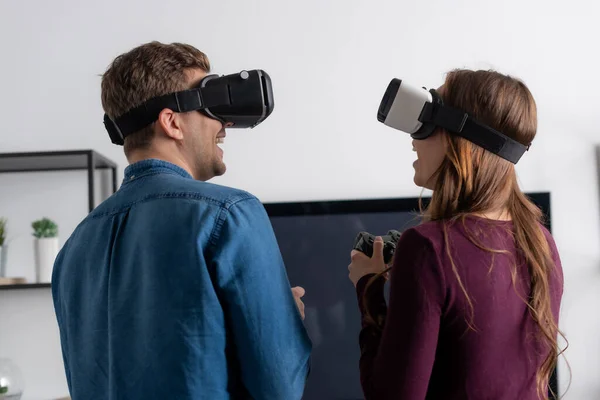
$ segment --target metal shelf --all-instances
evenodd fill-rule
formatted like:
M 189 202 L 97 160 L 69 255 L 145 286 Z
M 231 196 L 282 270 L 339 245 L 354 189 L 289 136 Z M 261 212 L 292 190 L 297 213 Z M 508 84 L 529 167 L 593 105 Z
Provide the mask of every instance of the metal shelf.
M 17 172 L 56 171 L 69 170 L 83 170 L 88 169 L 90 156 L 94 161 L 94 168 L 98 169 L 117 168 L 115 163 L 98 153 L 92 150 L 77 150 L 73 151 L 30 152 L 18 153 L 0 153 L 0 173 Z
M 95 208 L 95 170 L 103 170 L 110 169 L 112 173 L 112 188 L 113 194 L 117 189 L 117 179 L 116 174 L 117 168 L 117 164 L 104 156 L 93 150 L 84 150 L 54 151 L 0 153 L 0 173 L 18 173 L 54 171 L 71 171 L 78 170 L 87 171 L 88 203 L 89 213 Z M 27 289 L 48 288 L 52 287 L 50 283 L 22 283 L 0 284 L 0 290 L 12 290 Z
M 97 152 L 93 150 L 72 150 L 70 151 L 26 152 L 0 153 L 0 173 L 13 173 L 57 171 L 87 170 L 88 180 L 88 208 L 90 213 L 93 209 L 95 204 L 94 194 L 95 178 L 94 171 L 98 169 L 108 169 L 112 170 L 112 184 L 113 194 L 117 189 L 117 179 L 116 174 L 117 168 L 117 164 Z
M 26 283 L 22 284 L 8 284 L 0 285 L 0 290 L 13 290 L 24 289 L 45 288 L 50 288 L 52 284 L 48 283 Z

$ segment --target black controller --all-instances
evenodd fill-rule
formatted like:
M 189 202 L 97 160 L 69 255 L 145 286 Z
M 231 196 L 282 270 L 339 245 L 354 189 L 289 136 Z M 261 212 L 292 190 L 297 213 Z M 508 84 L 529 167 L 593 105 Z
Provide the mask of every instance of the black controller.
M 383 251 L 384 263 L 387 265 L 391 263 L 397 243 L 401 236 L 401 232 L 394 230 L 390 230 L 386 235 L 382 237 L 384 245 Z M 373 235 L 367 232 L 360 232 L 356 237 L 353 248 L 361 252 L 370 257 L 372 257 L 373 251 L 373 246 L 376 235 Z

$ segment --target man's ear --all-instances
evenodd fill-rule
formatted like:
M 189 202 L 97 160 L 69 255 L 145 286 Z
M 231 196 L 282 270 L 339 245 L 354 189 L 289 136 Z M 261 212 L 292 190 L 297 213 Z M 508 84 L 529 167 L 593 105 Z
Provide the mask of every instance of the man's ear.
M 176 140 L 182 140 L 183 138 L 182 125 L 181 127 L 182 120 L 179 116 L 179 114 L 170 109 L 166 108 L 159 113 L 158 118 L 156 122 L 162 131 L 169 137 Z

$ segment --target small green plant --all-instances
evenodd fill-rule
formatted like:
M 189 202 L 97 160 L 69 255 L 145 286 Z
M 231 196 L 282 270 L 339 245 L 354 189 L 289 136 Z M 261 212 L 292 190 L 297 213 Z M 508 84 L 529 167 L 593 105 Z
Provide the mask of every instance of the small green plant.
M 8 386 L 0 386 L 0 394 L 4 394 L 8 393 Z
M 58 236 L 58 228 L 55 222 L 47 218 L 43 218 L 32 223 L 32 228 L 34 229 L 33 236 L 37 238 L 52 238 Z
M 3 246 L 6 239 L 6 229 L 7 219 L 5 218 L 0 218 L 0 246 Z

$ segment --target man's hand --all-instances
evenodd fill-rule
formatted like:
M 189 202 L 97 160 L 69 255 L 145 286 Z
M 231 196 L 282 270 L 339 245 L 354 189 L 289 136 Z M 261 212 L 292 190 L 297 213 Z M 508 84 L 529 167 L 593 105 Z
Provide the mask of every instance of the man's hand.
M 305 291 L 302 287 L 298 286 L 291 289 L 295 300 L 299 311 L 301 315 L 302 320 L 304 320 L 305 316 L 304 310 L 305 306 L 301 298 L 305 295 Z

